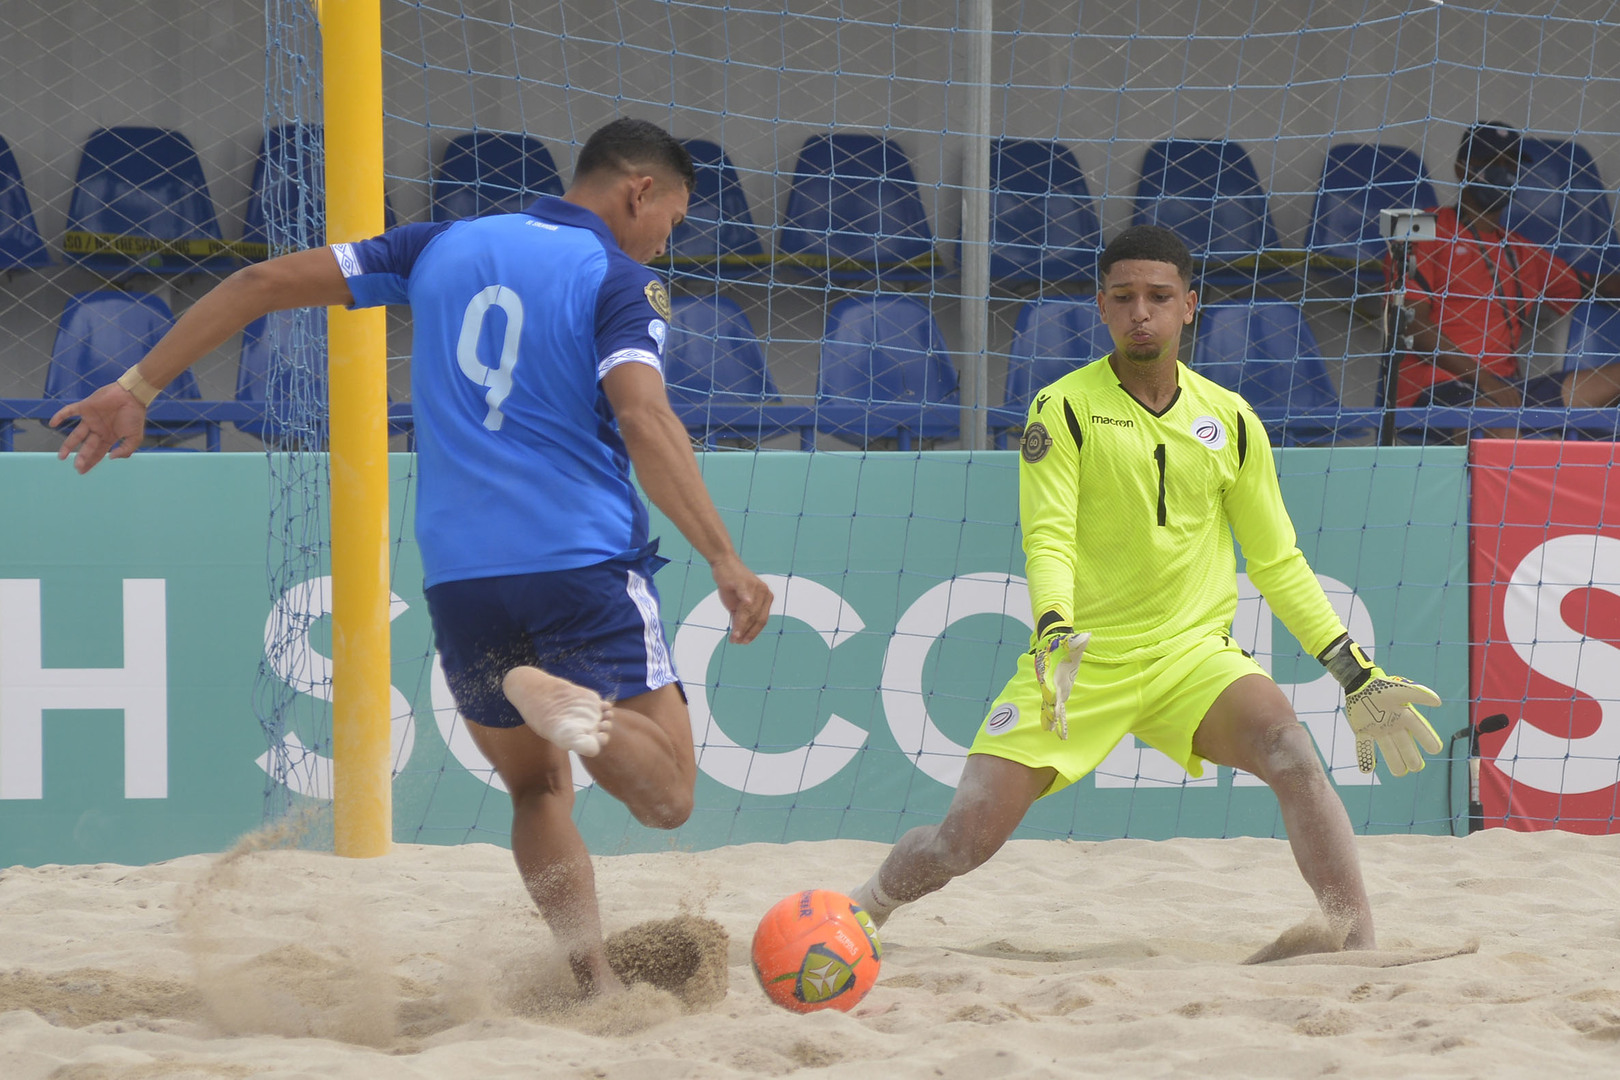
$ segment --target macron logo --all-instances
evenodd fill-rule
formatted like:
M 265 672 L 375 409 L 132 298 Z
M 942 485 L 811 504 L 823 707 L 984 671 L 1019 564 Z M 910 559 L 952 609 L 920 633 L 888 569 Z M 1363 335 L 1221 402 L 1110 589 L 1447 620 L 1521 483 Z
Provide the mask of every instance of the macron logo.
M 1129 419 L 1120 419 L 1092 414 L 1089 421 L 1093 424 L 1099 424 L 1107 426 L 1115 426 L 1127 428 L 1134 428 L 1134 421 Z
M 524 223 L 530 226 L 536 227 L 555 232 L 559 227 L 555 224 L 537 220 L 531 218 Z

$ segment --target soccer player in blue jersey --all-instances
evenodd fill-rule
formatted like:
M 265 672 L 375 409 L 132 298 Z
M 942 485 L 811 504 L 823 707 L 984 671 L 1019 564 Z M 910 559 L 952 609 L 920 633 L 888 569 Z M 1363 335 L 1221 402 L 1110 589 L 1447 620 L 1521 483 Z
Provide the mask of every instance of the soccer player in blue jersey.
M 754 640 L 768 618 L 773 593 L 740 559 L 703 483 L 685 430 L 669 406 L 661 372 L 671 306 L 662 282 L 645 264 L 659 255 L 686 211 L 694 175 L 686 149 L 657 125 L 625 117 L 595 131 L 580 152 L 573 184 L 562 198 L 541 198 L 522 213 L 396 228 L 372 239 L 291 254 L 239 270 L 191 307 L 152 351 L 117 381 L 57 413 L 51 424 L 80 419 L 60 450 L 82 474 L 106 456 L 127 457 L 139 446 L 151 397 L 194 362 L 265 313 L 302 306 L 409 304 L 413 318 L 412 391 L 420 475 L 416 522 L 427 600 L 446 677 L 469 730 L 508 788 L 514 805 L 513 850 L 522 878 L 587 992 L 620 988 L 604 954 L 591 863 L 573 819 L 569 750 L 580 755 L 595 781 L 648 826 L 674 829 L 691 814 L 697 768 L 688 714 L 660 620 L 653 573 L 662 562 L 629 473 L 709 564 L 737 644 Z

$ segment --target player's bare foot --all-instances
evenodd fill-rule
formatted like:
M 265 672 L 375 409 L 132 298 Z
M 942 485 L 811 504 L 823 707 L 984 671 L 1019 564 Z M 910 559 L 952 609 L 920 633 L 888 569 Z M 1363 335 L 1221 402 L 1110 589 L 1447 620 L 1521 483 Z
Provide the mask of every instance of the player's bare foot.
M 609 739 L 611 706 L 595 692 L 531 666 L 520 666 L 509 671 L 503 681 L 503 692 L 532 731 L 563 749 L 588 757 L 598 755 Z
M 1364 932 L 1348 919 L 1338 919 L 1331 923 L 1321 915 L 1314 915 L 1303 922 L 1284 931 L 1278 938 L 1244 960 L 1245 965 L 1259 964 L 1306 955 L 1372 949 L 1375 943 L 1370 930 Z
M 579 986 L 587 997 L 596 999 L 615 996 L 626 991 L 626 986 L 608 964 L 604 951 L 599 946 L 594 952 L 587 954 L 572 954 L 569 958 L 570 967 Z

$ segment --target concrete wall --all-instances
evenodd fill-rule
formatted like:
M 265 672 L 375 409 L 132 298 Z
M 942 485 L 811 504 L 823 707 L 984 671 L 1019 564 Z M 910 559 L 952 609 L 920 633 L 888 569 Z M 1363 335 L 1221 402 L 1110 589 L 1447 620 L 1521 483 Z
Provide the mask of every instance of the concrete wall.
M 1234 137 L 1251 151 L 1284 245 L 1302 243 L 1327 145 L 1338 140 L 1380 140 L 1419 149 L 1445 201 L 1455 197 L 1450 164 L 1463 126 L 1492 118 L 1544 135 L 1577 135 L 1611 183 L 1620 177 L 1620 84 L 1604 61 L 1620 44 L 1611 4 L 1590 0 L 1432 5 L 1427 0 L 1258 5 L 1232 0 L 1179 4 L 1042 1 L 996 4 L 993 109 L 995 133 L 1063 140 L 1075 150 L 1098 202 L 1106 236 L 1125 225 L 1147 143 L 1165 137 Z M 680 135 L 714 138 L 730 152 L 766 236 L 786 204 L 788 178 L 805 137 L 837 127 L 886 132 L 910 154 L 937 235 L 954 238 L 959 228 L 966 41 L 952 32 L 960 6 L 922 0 L 853 0 L 762 5 L 578 0 L 515 7 L 504 0 L 409 4 L 384 1 L 388 195 L 403 220 L 426 220 L 431 165 L 450 137 L 474 126 L 538 134 L 568 176 L 575 148 L 596 125 L 623 112 L 660 120 Z M 198 146 L 227 239 L 237 236 L 265 108 L 263 5 L 252 0 L 67 0 L 7 0 L 0 44 L 0 134 L 13 146 L 47 242 L 59 243 L 80 146 L 94 127 L 129 122 L 179 127 Z M 835 294 L 823 287 L 765 280 L 720 286 L 748 310 L 784 393 L 813 393 L 821 325 Z M 14 274 L 0 286 L 0 396 L 38 394 L 56 320 L 68 295 L 97 281 L 83 270 Z M 1338 294 L 1298 291 L 1350 404 L 1371 402 L 1379 331 Z M 236 343 L 229 343 L 199 368 L 206 396 L 228 397 L 234 388 Z M 930 300 L 949 340 L 958 337 L 957 279 L 941 279 Z M 144 282 L 182 309 L 212 282 L 198 278 Z M 992 304 L 991 352 L 1005 352 L 1018 304 L 1008 299 Z M 396 397 L 408 392 L 406 325 L 396 318 L 391 343 Z M 990 385 L 997 398 L 1005 361 L 991 357 Z M 518 28 L 510 22 L 521 7 L 544 7 Z M 32 427 L 20 445 L 54 444 Z

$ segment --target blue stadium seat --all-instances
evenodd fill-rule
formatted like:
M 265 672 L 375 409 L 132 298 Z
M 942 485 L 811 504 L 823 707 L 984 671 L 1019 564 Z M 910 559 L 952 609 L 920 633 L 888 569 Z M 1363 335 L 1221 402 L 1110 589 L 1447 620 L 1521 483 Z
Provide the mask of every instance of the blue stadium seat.
M 1196 333 L 1192 367 L 1197 372 L 1241 394 L 1270 427 L 1282 427 L 1286 443 L 1332 440 L 1339 399 L 1314 336 L 1297 304 L 1284 301 L 1258 301 L 1250 303 L 1216 303 L 1201 307 Z
M 1284 275 L 1262 269 L 1262 256 L 1280 246 L 1269 214 L 1267 197 L 1248 152 L 1236 141 L 1171 139 L 1152 143 L 1146 153 L 1135 198 L 1133 224 L 1155 224 L 1177 232 L 1203 267 L 1202 276 L 1206 283 L 1239 285 L 1274 279 Z
M 784 261 L 828 276 L 834 282 L 886 281 L 895 282 L 928 280 L 938 267 L 933 236 L 910 162 L 895 142 L 872 135 L 845 132 L 813 136 L 805 142 L 795 167 L 787 209 L 781 228 L 779 248 Z
M 324 173 L 322 167 L 324 151 L 324 128 L 320 125 L 289 123 L 269 129 L 260 144 L 244 216 L 243 234 L 239 250 L 244 259 L 257 260 L 267 258 L 271 249 L 267 214 L 273 214 L 277 227 L 277 249 L 298 250 L 325 243 Z M 393 228 L 397 220 L 385 192 L 384 199 L 384 228 Z
M 49 256 L 37 227 L 29 199 L 15 158 L 8 144 L 0 137 L 0 271 L 43 267 L 49 263 Z
M 432 186 L 431 220 L 438 222 L 521 211 L 540 195 L 560 196 L 565 191 L 551 154 L 539 139 L 523 134 L 482 131 L 462 134 L 450 140 L 443 151 Z
M 672 302 L 671 328 L 666 354 L 666 380 L 672 400 L 699 405 L 718 398 L 757 404 L 778 397 L 778 391 L 766 364 L 762 346 L 747 316 L 736 302 L 724 296 L 676 298 Z
M 286 422 L 287 403 L 294 401 L 326 401 L 326 358 L 320 344 L 325 340 L 327 312 L 324 307 L 296 311 L 279 311 L 251 322 L 243 332 L 235 401 L 254 406 L 263 418 L 236 422 L 236 428 L 263 441 L 269 449 L 318 449 L 327 443 L 326 410 L 317 409 L 312 431 Z
M 1420 156 L 1414 150 L 1380 144 L 1342 143 L 1329 147 L 1305 244 L 1312 257 L 1321 257 L 1325 263 L 1348 271 L 1377 263 L 1376 277 L 1381 278 L 1386 245 L 1380 234 L 1379 210 L 1394 208 L 1431 208 L 1438 205 L 1438 198 Z
M 845 298 L 830 309 L 821 352 L 817 406 L 817 430 L 863 445 L 876 438 L 895 437 L 901 449 L 910 449 L 913 438 L 955 438 L 960 431 L 957 376 L 940 330 L 925 304 L 905 296 Z
M 324 152 L 321 126 L 285 123 L 266 131 L 258 152 L 244 216 L 242 240 L 245 256 L 260 259 L 268 257 L 269 230 L 268 219 L 273 216 L 283 234 L 278 236 L 279 246 L 294 250 L 319 245 L 324 239 L 324 193 L 320 161 Z
M 680 297 L 673 299 L 669 338 L 665 354 L 665 376 L 671 403 L 690 432 L 710 443 L 718 435 L 742 436 L 761 442 L 761 414 L 759 408 L 778 399 L 779 391 L 768 369 L 761 344 L 747 316 L 736 302 L 724 296 Z M 716 416 L 716 405 L 729 409 L 724 415 Z
M 120 377 L 127 368 L 140 361 L 171 327 L 174 319 L 165 301 L 149 293 L 102 290 L 76 294 L 67 301 L 56 335 L 47 372 L 44 398 L 66 402 L 78 400 Z M 181 438 L 217 431 L 217 423 L 148 423 L 147 435 Z M 156 400 L 201 401 L 201 392 L 194 374 L 188 369 L 167 386 Z
M 1566 373 L 1573 370 L 1620 363 L 1620 306 L 1610 303 L 1588 301 L 1577 305 L 1572 313 L 1563 369 Z
M 127 126 L 97 129 L 83 147 L 67 218 L 64 247 L 68 256 L 88 268 L 111 274 L 130 272 L 169 274 L 229 270 L 234 263 L 226 251 L 201 164 L 189 140 L 177 130 Z
M 1107 355 L 1113 348 L 1113 342 L 1094 301 L 1043 300 L 1026 304 L 1020 309 L 1013 331 L 1002 406 L 1020 417 L 1013 426 L 1021 426 L 1035 391 L 1055 381 L 1091 360 Z
M 686 272 L 705 271 L 723 276 L 735 276 L 753 271 L 766 261 L 763 245 L 754 224 L 748 201 L 735 167 L 719 145 L 709 140 L 691 139 L 683 143 L 693 159 L 696 181 L 685 220 L 673 230 L 669 243 L 669 260 L 673 269 Z
M 1534 159 L 1522 168 L 1517 188 L 1504 216 L 1507 227 L 1548 248 L 1577 269 L 1595 275 L 1620 271 L 1620 238 L 1616 237 L 1614 215 L 1609 193 L 1590 153 L 1574 140 L 1554 141 L 1525 137 L 1523 150 Z
M 1096 259 L 1102 247 L 1100 226 L 1091 194 L 1076 159 L 1068 148 L 1056 142 L 998 138 L 991 143 L 990 276 L 1007 284 L 1088 282 L 1095 279 Z

